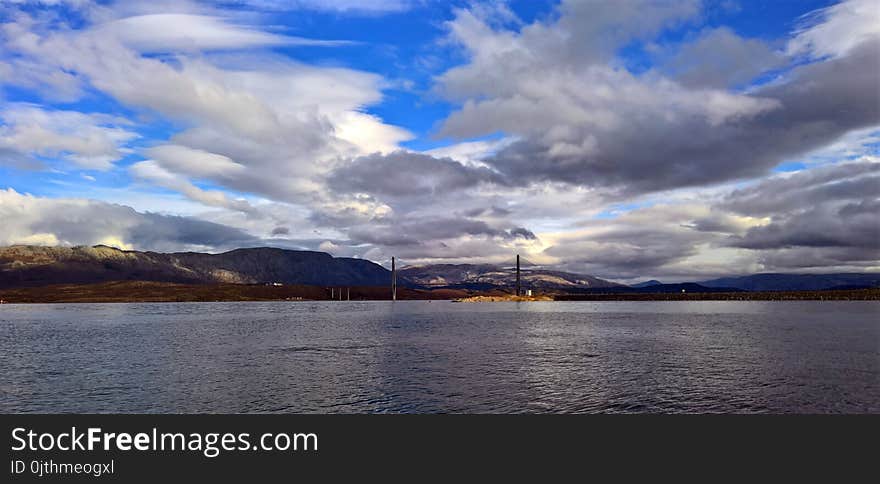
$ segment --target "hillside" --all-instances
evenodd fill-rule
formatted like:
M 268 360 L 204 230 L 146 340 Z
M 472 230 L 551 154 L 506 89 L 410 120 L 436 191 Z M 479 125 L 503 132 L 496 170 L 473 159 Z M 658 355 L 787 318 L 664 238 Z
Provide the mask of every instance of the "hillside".
M 659 281 L 655 280 L 647 280 L 649 281 L 645 281 L 638 283 L 629 285 L 631 286 L 629 287 L 638 288 L 642 288 L 654 286 L 659 286 L 664 284 Z
M 880 274 L 860 273 L 818 274 L 792 274 L 765 273 L 738 277 L 728 277 L 699 282 L 699 284 L 707 287 L 724 288 L 733 288 L 751 291 L 796 291 L 805 290 L 810 291 L 834 289 L 844 289 L 880 287 Z
M 126 251 L 104 246 L 86 247 L 53 247 L 14 246 L 0 248 L 0 287 L 22 287 L 55 284 L 81 284 L 128 280 L 185 283 L 218 283 L 251 284 L 278 282 L 285 284 L 359 286 L 382 286 L 390 284 L 390 272 L 377 264 L 363 259 L 335 258 L 323 252 L 297 251 L 269 248 L 246 248 L 218 254 L 188 252 L 167 254 L 152 252 Z
M 127 251 L 105 246 L 76 247 L 0 246 L 0 288 L 37 287 L 58 284 L 92 284 L 116 281 L 133 281 L 190 284 L 248 284 L 281 283 L 287 285 L 369 287 L 390 285 L 390 272 L 382 266 L 364 259 L 338 258 L 322 252 L 288 250 L 272 248 L 245 248 L 217 254 L 191 252 L 167 253 Z M 630 287 L 587 275 L 527 267 L 521 271 L 522 288 L 544 292 L 577 294 L 596 293 L 655 293 L 741 291 L 823 291 L 880 287 L 880 274 L 849 273 L 839 274 L 765 274 L 722 278 L 694 283 L 664 284 L 651 280 Z M 435 264 L 402 268 L 399 275 L 399 287 L 430 289 L 447 288 L 459 291 L 488 293 L 494 291 L 511 292 L 515 284 L 515 272 L 512 268 L 488 264 Z
M 432 287 L 462 287 L 472 289 L 488 289 L 494 287 L 515 287 L 515 271 L 511 269 L 489 264 L 436 264 L 422 266 L 408 267 L 400 270 L 400 276 L 416 285 Z M 566 272 L 529 268 L 521 269 L 521 283 L 523 289 L 552 290 L 561 290 L 618 287 L 622 285 L 591 276 Z

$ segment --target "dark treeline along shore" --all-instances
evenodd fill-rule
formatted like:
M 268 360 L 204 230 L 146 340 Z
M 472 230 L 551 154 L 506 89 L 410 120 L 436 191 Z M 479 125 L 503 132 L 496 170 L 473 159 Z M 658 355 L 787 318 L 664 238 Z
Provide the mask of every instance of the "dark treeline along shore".
M 599 301 L 610 300 L 880 300 L 880 274 L 864 273 L 832 274 L 760 274 L 694 282 L 667 284 L 651 280 L 630 286 L 588 275 L 545 269 L 531 265 L 510 267 L 490 264 L 441 264 L 401 267 L 395 273 L 366 259 L 339 258 L 320 252 L 264 248 L 238 249 L 220 254 L 138 252 L 106 247 L 54 247 L 12 246 L 0 248 L 0 301 L 7 303 L 242 301 L 299 300 L 428 300 L 434 299 Z M 397 281 L 396 289 L 391 289 L 392 277 Z

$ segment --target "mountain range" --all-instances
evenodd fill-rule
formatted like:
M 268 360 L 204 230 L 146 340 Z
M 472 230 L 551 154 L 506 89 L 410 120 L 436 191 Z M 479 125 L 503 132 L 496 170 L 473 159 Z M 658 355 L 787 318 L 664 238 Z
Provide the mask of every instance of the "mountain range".
M 486 289 L 494 287 L 515 287 L 515 272 L 512 268 L 488 264 L 435 264 L 409 267 L 400 270 L 400 275 L 414 285 L 428 287 L 450 287 L 472 289 Z M 587 275 L 558 271 L 529 268 L 523 268 L 521 272 L 521 284 L 523 289 L 560 290 L 579 288 L 599 288 L 622 287 L 620 284 Z
M 251 284 L 275 283 L 323 286 L 389 286 L 391 272 L 380 265 L 364 259 L 337 257 L 321 252 L 265 248 L 244 248 L 218 254 L 191 252 L 168 253 L 129 251 L 100 245 L 92 247 L 58 247 L 22 246 L 0 247 L 0 288 L 41 286 L 53 284 L 88 284 L 115 281 L 147 281 L 198 284 L 212 283 Z M 610 292 L 716 292 L 730 289 L 749 291 L 784 291 L 842 289 L 880 287 L 880 274 L 860 273 L 830 274 L 759 274 L 674 284 L 665 284 L 652 280 L 629 286 L 588 275 L 529 267 L 521 270 L 521 288 L 569 293 Z M 508 291 L 516 285 L 513 268 L 489 264 L 434 264 L 401 268 L 397 277 L 401 286 L 426 289 L 449 288 L 477 291 L 502 289 Z
M 703 286 L 715 288 L 736 288 L 751 291 L 778 291 L 811 290 L 846 289 L 880 287 L 880 274 L 864 273 L 812 274 L 797 274 L 763 273 L 745 276 L 722 278 L 698 282 Z
M 645 281 L 638 283 L 629 285 L 631 286 L 629 287 L 636 288 L 642 288 L 654 286 L 663 285 L 664 284 L 657 280 L 647 280 L 649 281 Z
M 336 258 L 324 252 L 298 251 L 270 248 L 245 248 L 219 254 L 211 254 L 191 252 L 169 253 L 126 251 L 105 246 L 85 247 L 55 247 L 14 246 L 0 248 L 0 287 L 18 287 L 65 283 L 91 283 L 129 280 L 186 283 L 232 283 L 239 284 L 272 283 L 315 285 L 377 286 L 390 284 L 390 271 L 368 260 L 351 258 Z

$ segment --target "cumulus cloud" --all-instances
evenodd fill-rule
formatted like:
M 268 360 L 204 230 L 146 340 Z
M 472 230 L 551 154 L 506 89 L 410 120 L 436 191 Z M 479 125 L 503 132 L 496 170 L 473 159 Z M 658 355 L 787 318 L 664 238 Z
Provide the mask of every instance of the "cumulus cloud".
M 880 255 L 880 164 L 873 157 L 771 177 L 742 187 L 726 189 L 719 194 L 679 203 L 663 203 L 630 211 L 609 219 L 584 221 L 579 231 L 553 235 L 545 252 L 555 263 L 612 278 L 628 279 L 648 276 L 676 280 L 701 275 L 707 277 L 735 273 L 805 270 L 844 271 L 876 270 Z
M 48 245 L 88 245 L 105 244 L 125 248 L 161 251 L 197 250 L 211 250 L 256 244 L 256 238 L 238 229 L 193 218 L 137 212 L 126 206 L 81 199 L 52 199 L 23 194 L 11 189 L 0 190 L 0 217 L 4 222 L 0 230 L 0 245 L 25 244 Z
M 377 75 L 344 68 L 311 66 L 270 54 L 239 56 L 231 54 L 206 58 L 195 53 L 168 58 L 144 55 L 143 49 L 154 49 L 126 38 L 120 32 L 144 32 L 141 28 L 118 27 L 127 19 L 167 33 L 154 38 L 171 49 L 180 39 L 151 15 L 119 18 L 111 15 L 111 20 L 88 29 L 50 29 L 26 15 L 1 26 L 3 47 L 19 61 L 43 63 L 47 72 L 67 72 L 128 106 L 149 115 L 158 114 L 184 127 L 164 146 L 145 151 L 153 163 L 134 169 L 141 174 L 149 172 L 153 180 L 168 180 L 157 175 L 159 168 L 181 180 L 161 185 L 215 203 L 219 197 L 205 197 L 192 189 L 191 176 L 231 189 L 287 202 L 308 203 L 317 198 L 325 202 L 331 194 L 323 193 L 318 179 L 339 160 L 375 152 L 390 152 L 411 135 L 404 130 L 384 123 L 378 117 L 362 112 L 363 107 L 381 101 L 383 80 Z M 247 48 L 283 40 L 273 34 L 257 35 L 257 31 L 242 31 L 227 18 L 175 12 L 174 21 L 194 23 L 192 49 Z
M 770 223 L 752 228 L 740 236 L 732 237 L 727 243 L 732 246 L 765 251 L 761 255 L 768 263 L 805 267 L 821 266 L 832 260 L 838 264 L 845 262 L 851 265 L 874 266 L 880 258 L 880 163 L 871 158 L 840 164 L 821 167 L 767 180 L 750 187 L 735 191 L 725 198 L 721 205 L 738 213 L 763 215 L 770 217 Z M 802 255 L 799 261 L 796 254 Z
M 725 88 L 738 86 L 752 81 L 755 77 L 769 69 L 782 66 L 785 62 L 785 57 L 772 46 L 761 40 L 741 37 L 728 27 L 721 27 L 704 30 L 693 40 L 683 43 L 677 51 L 662 62 L 660 70 L 687 86 Z
M 584 7 L 585 2 L 564 2 L 558 20 L 530 24 L 519 31 L 496 29 L 466 10 L 450 22 L 450 36 L 468 51 L 471 61 L 448 71 L 439 78 L 441 92 L 453 100 L 463 100 L 462 107 L 444 122 L 441 134 L 465 138 L 501 132 L 521 138 L 483 161 L 521 184 L 547 180 L 611 188 L 633 194 L 691 186 L 700 186 L 762 175 L 777 164 L 830 143 L 849 132 L 880 124 L 880 37 L 871 36 L 836 59 L 795 68 L 784 81 L 746 92 L 733 92 L 724 87 L 756 75 L 758 71 L 743 72 L 734 65 L 744 61 L 724 58 L 731 65 L 709 66 L 678 80 L 652 74 L 636 75 L 607 63 L 597 63 L 611 54 L 580 49 L 580 42 L 597 19 L 609 18 L 639 2 L 606 3 Z M 723 47 L 741 57 L 763 49 L 764 67 L 772 66 L 766 47 L 734 37 L 730 32 L 716 29 L 683 48 L 678 64 L 697 63 L 706 55 L 706 44 Z M 651 19 L 658 30 L 678 12 L 664 10 Z M 603 47 L 622 45 L 620 39 L 597 44 Z
M 706 206 L 686 204 L 682 205 L 661 205 L 632 211 L 613 219 L 583 222 L 583 228 L 576 232 L 561 234 L 554 238 L 552 245 L 543 252 L 569 268 L 616 279 L 625 279 L 644 276 L 649 274 L 653 277 L 667 276 L 676 270 L 669 267 L 699 254 L 701 245 L 710 243 L 716 236 L 709 232 L 695 229 L 692 225 L 694 220 L 714 218 L 712 211 Z
M 880 203 L 876 200 L 866 200 L 856 203 L 850 203 L 839 207 L 823 206 L 797 212 L 787 216 L 777 216 L 780 220 L 765 226 L 752 229 L 743 237 L 734 242 L 735 246 L 756 249 L 804 247 L 853 247 L 873 250 L 872 260 L 880 259 Z
M 471 236 L 485 236 L 511 240 L 518 238 L 529 240 L 534 239 L 535 235 L 526 229 L 519 227 L 508 229 L 502 229 L 491 227 L 488 223 L 479 220 L 456 218 L 437 218 L 384 225 L 374 225 L 357 227 L 351 231 L 352 238 L 357 241 L 387 246 L 419 245 L 427 241 L 450 239 L 464 235 Z
M 782 174 L 736 190 L 724 198 L 720 205 L 729 210 L 743 214 L 764 216 L 807 209 L 814 205 L 832 201 L 861 200 L 880 196 L 880 164 L 875 157 L 866 157 L 855 161 L 824 166 L 788 174 Z
M 339 167 L 329 174 L 328 182 L 331 188 L 341 192 L 381 195 L 392 197 L 422 197 L 427 204 L 432 197 L 449 195 L 453 192 L 474 187 L 482 183 L 504 183 L 500 176 L 488 169 L 469 167 L 449 158 L 439 158 L 412 152 L 399 151 L 386 155 L 376 154 L 358 158 Z

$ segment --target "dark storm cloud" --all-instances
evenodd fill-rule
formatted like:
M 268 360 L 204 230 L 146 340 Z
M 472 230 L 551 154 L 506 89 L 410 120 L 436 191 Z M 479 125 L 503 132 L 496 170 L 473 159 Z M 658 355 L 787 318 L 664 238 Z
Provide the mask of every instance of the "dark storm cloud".
M 173 216 L 146 213 L 139 216 L 139 222 L 130 229 L 127 240 L 136 241 L 139 246 L 156 250 L 171 250 L 175 247 L 192 245 L 216 248 L 234 248 L 258 244 L 259 239 L 236 228 L 187 217 Z
M 684 226 L 700 232 L 707 232 L 726 233 L 737 232 L 738 226 L 734 220 L 728 215 L 720 213 L 716 213 L 709 217 L 704 217 L 695 219 L 684 225 Z
M 634 117 L 614 131 L 596 134 L 594 149 L 568 156 L 553 156 L 553 147 L 533 139 L 524 139 L 507 147 L 485 161 L 520 184 L 546 180 L 593 186 L 615 186 L 628 195 L 673 188 L 707 185 L 735 179 L 760 176 L 784 160 L 801 155 L 831 143 L 847 132 L 880 124 L 880 41 L 864 42 L 845 57 L 799 67 L 785 84 L 766 87 L 753 92 L 751 96 L 775 101 L 776 107 L 750 117 L 729 120 L 715 127 L 704 118 L 683 116 L 666 120 Z
M 610 278 L 666 277 L 703 272 L 707 278 L 755 267 L 752 271 L 780 271 L 793 270 L 860 271 L 880 265 L 880 164 L 868 160 L 847 162 L 814 168 L 791 174 L 782 174 L 734 191 L 709 205 L 660 205 L 632 211 L 620 217 L 600 222 L 592 221 L 583 226 L 590 231 L 581 238 L 567 239 L 546 250 L 547 255 L 559 258 L 570 268 Z M 688 260 L 703 250 L 736 250 L 719 257 L 703 257 L 696 263 Z
M 291 230 L 287 227 L 281 226 L 277 226 L 279 227 L 275 227 L 270 234 L 274 236 L 279 235 L 289 235 Z
M 750 187 L 734 191 L 719 204 L 720 208 L 751 216 L 768 216 L 770 220 L 769 224 L 753 227 L 743 234 L 729 237 L 725 242 L 729 246 L 754 250 L 760 262 L 770 268 L 782 269 L 846 265 L 852 267 L 877 265 L 880 258 L 880 164 L 866 161 L 826 166 L 767 180 Z
M 393 224 L 374 224 L 352 228 L 349 232 L 351 239 L 363 243 L 368 243 L 392 247 L 397 246 L 418 245 L 428 241 L 435 240 L 451 239 L 463 236 L 482 236 L 510 240 L 518 238 L 533 240 L 537 238 L 530 230 L 520 227 L 514 227 L 509 229 L 495 228 L 483 221 L 470 219 L 448 218 L 431 218 L 398 222 Z
M 488 208 L 484 207 L 480 207 L 464 211 L 463 214 L 468 217 L 476 217 L 484 215 L 495 217 L 503 217 L 511 214 L 512 211 L 501 207 L 493 206 Z
M 549 255 L 565 260 L 570 267 L 589 273 L 611 278 L 624 278 L 637 277 L 647 274 L 657 274 L 659 269 L 666 265 L 682 260 L 697 253 L 697 244 L 713 239 L 712 235 L 692 230 L 675 223 L 659 224 L 652 227 L 643 226 L 636 220 L 624 220 L 609 222 L 610 228 L 600 233 L 590 235 L 579 240 L 568 240 L 561 244 L 548 248 L 545 252 Z
M 398 151 L 387 155 L 375 154 L 358 158 L 334 170 L 328 177 L 328 186 L 335 191 L 346 193 L 364 193 L 382 196 L 401 197 L 410 197 L 442 195 L 459 190 L 473 187 L 481 183 L 502 183 L 501 177 L 487 168 L 478 168 L 470 167 L 449 158 L 437 158 L 427 155 L 402 151 Z
M 726 197 L 720 204 L 722 208 L 746 215 L 759 216 L 802 209 L 834 200 L 859 200 L 880 195 L 880 163 L 866 162 L 845 163 L 825 166 L 799 172 L 789 176 L 772 178 L 746 188 L 736 190 Z
M 837 164 L 807 170 L 785 177 L 777 177 L 731 193 L 719 204 L 721 208 L 752 216 L 770 216 L 770 224 L 750 228 L 744 235 L 734 237 L 728 242 L 731 246 L 753 249 L 771 249 L 801 247 L 832 247 L 866 249 L 880 249 L 880 163 L 866 161 Z
M 821 247 L 796 247 L 785 249 L 770 250 L 759 252 L 757 259 L 762 266 L 771 271 L 781 271 L 807 269 L 819 269 L 829 273 L 828 268 L 834 268 L 838 271 L 861 271 L 869 267 L 876 267 L 878 262 L 878 253 L 877 249 L 855 248 Z
M 752 249 L 766 249 L 799 247 L 845 247 L 875 250 L 875 258 L 880 258 L 880 201 L 874 199 L 844 205 L 840 207 L 822 205 L 789 215 L 777 215 L 769 225 L 751 228 L 743 237 L 739 237 L 730 242 L 733 246 Z
M 575 271 L 612 279 L 624 279 L 643 276 L 649 274 L 655 275 L 661 272 L 663 266 L 683 259 L 694 254 L 695 250 L 690 245 L 683 245 L 675 247 L 640 247 L 626 243 L 593 244 L 581 245 L 580 254 L 571 254 L 570 251 L 547 250 L 548 255 L 564 256 L 566 262 L 565 266 Z
M 509 236 L 516 238 L 518 237 L 527 240 L 536 240 L 537 238 L 535 234 L 531 231 L 525 228 L 521 227 L 516 227 L 508 231 Z

